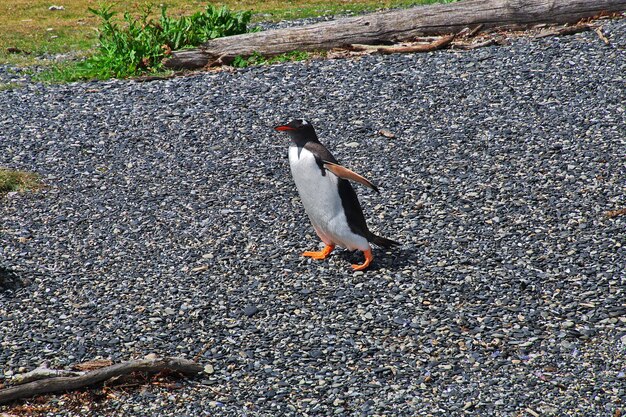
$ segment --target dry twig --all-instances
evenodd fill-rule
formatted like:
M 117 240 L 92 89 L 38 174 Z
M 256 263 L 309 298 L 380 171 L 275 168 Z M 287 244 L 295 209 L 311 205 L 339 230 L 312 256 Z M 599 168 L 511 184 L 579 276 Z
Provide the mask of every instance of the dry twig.
M 468 39 L 469 38 L 473 37 L 483 28 L 484 24 L 480 23 L 482 24 L 479 24 L 467 34 Z
M 204 354 L 210 347 L 214 345 L 214 341 L 212 340 L 208 341 L 210 342 L 205 343 L 198 353 L 194 356 L 193 360 L 197 362 Z
M 101 368 L 108 366 L 113 365 L 113 361 L 106 359 L 94 359 L 74 365 L 72 368 L 76 370 L 83 371 L 89 371 Z
M 610 43 L 610 42 L 607 37 L 606 37 L 602 31 L 602 27 L 601 26 L 594 28 L 594 31 L 603 42 L 607 45 L 611 44 Z
M 535 35 L 535 38 L 542 38 L 552 36 L 561 36 L 570 35 L 582 32 L 591 30 L 590 26 L 586 24 L 580 24 L 582 25 L 568 26 L 557 28 L 550 28 L 542 30 L 539 34 Z
M 605 213 L 606 217 L 611 218 L 613 218 L 622 215 L 626 215 L 626 208 L 624 208 L 622 209 L 608 211 Z

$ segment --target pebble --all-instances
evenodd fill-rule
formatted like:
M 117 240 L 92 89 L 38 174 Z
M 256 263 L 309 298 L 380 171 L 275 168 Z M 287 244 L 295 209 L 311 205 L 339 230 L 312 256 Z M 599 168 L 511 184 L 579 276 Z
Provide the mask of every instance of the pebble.
M 255 306 L 251 305 L 247 305 L 249 306 L 244 307 L 243 312 L 247 317 L 251 317 L 258 313 L 259 311 L 259 309 Z

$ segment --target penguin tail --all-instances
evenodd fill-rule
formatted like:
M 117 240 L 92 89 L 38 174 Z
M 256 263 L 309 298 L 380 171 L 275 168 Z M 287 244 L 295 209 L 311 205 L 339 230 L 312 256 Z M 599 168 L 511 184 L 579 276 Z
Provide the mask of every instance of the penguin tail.
M 389 248 L 400 245 L 400 243 L 380 236 L 378 236 L 372 233 L 370 237 L 369 241 L 378 246 L 384 248 Z

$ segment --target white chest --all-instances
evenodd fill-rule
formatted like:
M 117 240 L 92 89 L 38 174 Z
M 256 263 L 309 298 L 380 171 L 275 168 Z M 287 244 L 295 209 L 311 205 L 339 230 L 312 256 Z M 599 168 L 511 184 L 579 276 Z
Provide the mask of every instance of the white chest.
M 336 176 L 326 170 L 322 171 L 317 163 L 313 154 L 308 150 L 291 145 L 289 149 L 289 157 L 290 165 L 293 177 L 304 207 L 312 222 L 316 226 L 324 224 L 328 222 L 330 218 L 337 216 L 343 210 L 338 192 L 337 184 L 338 180 Z
M 338 177 L 326 170 L 322 171 L 317 163 L 313 154 L 308 150 L 292 145 L 289 149 L 289 160 L 293 177 L 305 210 L 316 232 L 324 243 L 338 245 L 351 249 L 367 250 L 369 246 L 367 239 L 352 232 L 348 224 L 338 189 Z

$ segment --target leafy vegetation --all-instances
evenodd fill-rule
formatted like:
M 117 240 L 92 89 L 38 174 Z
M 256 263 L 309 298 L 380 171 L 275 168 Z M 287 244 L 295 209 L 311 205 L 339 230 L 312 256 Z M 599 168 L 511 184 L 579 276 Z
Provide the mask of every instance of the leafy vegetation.
M 258 53 L 255 53 L 249 57 L 236 56 L 231 65 L 237 68 L 243 68 L 251 66 L 265 65 L 283 62 L 308 60 L 311 56 L 308 52 L 300 51 L 294 51 L 287 53 L 271 57 L 265 57 Z
M 251 12 L 239 12 L 233 13 L 224 7 L 219 8 L 209 5 L 201 12 L 177 18 L 167 16 L 167 6 L 161 5 L 159 19 L 152 18 L 152 6 L 143 6 L 137 19 L 128 12 L 124 13 L 122 26 L 114 18 L 116 14 L 112 9 L 112 5 L 89 10 L 101 19 L 99 42 L 96 53 L 83 61 L 56 67 L 51 74 L 43 74 L 43 79 L 70 81 L 81 79 L 93 79 L 122 78 L 161 71 L 162 66 L 161 61 L 173 51 L 195 46 L 214 38 L 244 33 L 251 18 Z
M 16 171 L 3 168 L 0 168 L 0 195 L 2 195 L 12 191 L 21 191 L 38 189 L 42 186 L 38 176 L 32 173 L 20 171 Z

